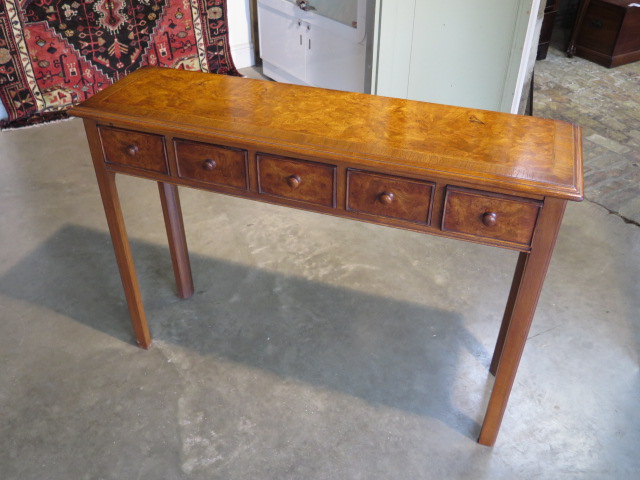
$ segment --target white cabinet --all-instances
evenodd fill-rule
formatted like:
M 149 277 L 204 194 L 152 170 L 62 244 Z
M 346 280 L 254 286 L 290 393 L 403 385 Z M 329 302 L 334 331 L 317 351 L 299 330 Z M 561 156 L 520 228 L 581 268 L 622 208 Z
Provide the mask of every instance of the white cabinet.
M 263 60 L 265 74 L 277 80 L 284 81 L 290 79 L 300 79 L 302 83 L 306 81 L 306 29 L 310 24 L 303 25 L 301 20 L 296 19 L 281 10 L 272 9 L 259 4 L 260 53 Z M 275 70 L 276 75 L 269 75 L 269 69 Z M 274 77 L 283 77 L 282 80 Z
M 275 80 L 285 82 L 432 102 L 513 113 L 517 113 L 531 55 L 537 42 L 535 36 L 540 0 L 460 0 L 453 2 L 438 0 L 308 0 L 307 4 L 317 10 L 304 11 L 295 4 L 297 0 L 258 0 L 260 42 L 264 73 Z
M 356 17 L 351 26 L 310 11 L 304 11 L 287 0 L 258 0 L 260 47 L 264 74 L 278 81 L 342 90 L 363 92 L 365 84 L 365 48 L 364 19 L 360 26 Z
M 365 44 L 354 43 L 318 25 L 309 25 L 307 33 L 306 79 L 308 84 L 321 87 L 341 90 L 363 92 L 364 88 L 365 72 L 364 68 L 365 60 Z

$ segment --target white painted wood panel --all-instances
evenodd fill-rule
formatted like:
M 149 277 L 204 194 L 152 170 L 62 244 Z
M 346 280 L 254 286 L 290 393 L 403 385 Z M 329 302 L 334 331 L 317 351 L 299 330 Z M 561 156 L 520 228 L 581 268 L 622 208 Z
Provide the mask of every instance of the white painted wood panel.
M 535 23 L 540 0 L 460 0 L 451 3 L 439 0 L 377 0 L 377 53 L 374 72 L 374 92 L 381 95 L 515 113 L 520 99 L 527 67 L 527 61 L 534 35 Z
M 306 30 L 308 25 L 303 23 L 286 12 L 279 10 L 260 6 L 260 42 L 261 56 L 272 66 L 286 73 L 293 78 L 306 82 Z M 284 81 L 291 80 L 288 78 L 278 79 Z
M 244 68 L 255 65 L 255 60 L 254 47 L 252 39 L 250 7 L 249 4 L 250 0 L 228 0 L 226 3 L 227 8 L 230 50 L 234 63 L 237 68 Z

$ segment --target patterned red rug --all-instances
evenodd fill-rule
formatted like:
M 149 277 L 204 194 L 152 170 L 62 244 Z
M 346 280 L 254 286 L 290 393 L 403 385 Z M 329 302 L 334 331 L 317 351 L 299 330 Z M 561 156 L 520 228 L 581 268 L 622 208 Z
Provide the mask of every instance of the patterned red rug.
M 230 55 L 227 26 L 226 0 L 1 0 L 0 5 L 0 98 L 10 118 L 0 123 L 1 128 L 13 128 L 64 117 L 64 111 L 72 105 L 82 101 L 143 65 L 158 65 L 172 68 L 238 75 Z

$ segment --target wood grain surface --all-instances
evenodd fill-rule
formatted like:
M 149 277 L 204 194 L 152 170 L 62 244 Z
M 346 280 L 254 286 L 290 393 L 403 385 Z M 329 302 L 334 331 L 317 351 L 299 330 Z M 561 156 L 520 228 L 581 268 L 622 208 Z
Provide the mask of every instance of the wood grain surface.
M 148 170 L 160 173 L 168 173 L 168 169 L 165 148 L 164 140 L 162 136 L 124 130 L 115 128 L 101 127 L 99 131 L 103 147 L 104 159 L 107 163 L 125 165 L 145 170 Z
M 431 210 L 434 184 L 430 182 L 418 181 L 387 175 L 383 175 L 366 172 L 350 170 L 348 174 L 347 186 L 348 190 L 347 199 L 347 209 L 375 215 L 379 215 L 419 223 L 428 224 Z
M 523 190 L 536 194 L 575 200 L 582 199 L 583 191 L 580 128 L 558 121 L 347 92 L 336 91 L 242 78 L 152 67 L 139 70 L 70 111 L 71 115 L 90 117 L 101 122 L 137 120 L 138 125 L 212 139 L 226 138 L 257 145 L 266 142 L 293 152 L 323 154 L 329 158 L 346 158 L 363 168 L 388 165 L 418 174 L 443 174 L 483 185 Z
M 178 140 L 174 142 L 178 168 L 178 177 L 195 180 L 213 184 L 225 185 L 245 190 L 248 188 L 247 162 L 247 152 L 244 150 L 214 145 L 209 145 L 201 143 Z

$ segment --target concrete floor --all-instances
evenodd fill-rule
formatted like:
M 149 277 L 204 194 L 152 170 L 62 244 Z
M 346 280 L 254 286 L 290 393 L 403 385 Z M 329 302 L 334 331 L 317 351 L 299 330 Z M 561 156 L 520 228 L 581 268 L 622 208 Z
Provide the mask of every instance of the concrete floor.
M 636 479 L 640 468 L 639 362 L 640 326 L 640 228 L 588 201 L 569 206 L 497 445 L 492 449 L 475 444 L 491 383 L 487 370 L 516 257 L 516 253 L 183 189 L 182 197 L 197 294 L 190 300 L 177 300 L 155 184 L 119 176 L 124 209 L 155 345 L 147 352 L 135 347 L 81 122 L 75 120 L 0 134 L 0 363 L 0 479 L 73 479 Z

